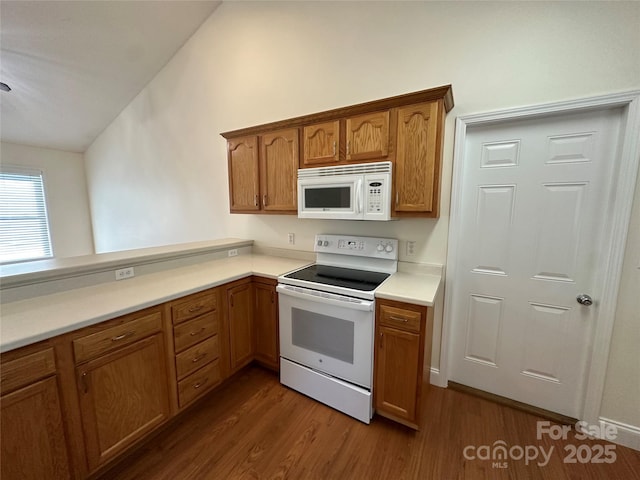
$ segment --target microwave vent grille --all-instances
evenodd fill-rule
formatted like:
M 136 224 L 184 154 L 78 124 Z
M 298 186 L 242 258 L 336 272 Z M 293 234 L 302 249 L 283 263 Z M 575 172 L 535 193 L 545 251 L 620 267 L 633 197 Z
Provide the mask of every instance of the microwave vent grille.
M 298 178 L 319 177 L 345 175 L 367 174 L 386 173 L 391 173 L 392 166 L 391 162 L 377 162 L 375 163 L 359 164 L 340 166 L 335 166 L 299 169 L 298 172 Z

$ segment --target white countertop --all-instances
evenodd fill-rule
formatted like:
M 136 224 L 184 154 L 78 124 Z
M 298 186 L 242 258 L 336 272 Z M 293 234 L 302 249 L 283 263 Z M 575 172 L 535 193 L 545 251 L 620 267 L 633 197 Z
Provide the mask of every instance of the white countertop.
M 405 302 L 428 306 L 433 306 L 437 294 L 441 283 L 441 275 L 398 272 L 387 279 L 376 291 L 375 298 L 380 298 Z
M 236 257 L 226 258 L 108 283 L 96 285 L 9 303 L 2 304 L 0 324 L 0 352 L 4 352 L 155 305 L 251 275 L 257 275 L 272 278 L 310 263 L 306 261 L 288 258 L 256 255 L 241 255 Z
M 8 351 L 126 314 L 252 275 L 272 278 L 312 263 L 306 260 L 264 255 L 249 254 L 209 261 L 197 264 L 134 277 L 130 279 L 110 282 L 2 304 L 0 322 L 0 352 Z M 376 297 L 432 306 L 441 282 L 441 275 L 398 272 L 385 281 L 376 292 Z

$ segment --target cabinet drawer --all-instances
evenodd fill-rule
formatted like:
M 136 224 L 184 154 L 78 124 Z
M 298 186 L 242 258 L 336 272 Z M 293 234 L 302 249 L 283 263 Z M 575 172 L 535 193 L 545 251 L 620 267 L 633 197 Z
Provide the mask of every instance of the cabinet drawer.
M 217 299 L 214 292 L 208 292 L 204 294 L 199 294 L 179 303 L 173 304 L 171 308 L 172 312 L 172 320 L 175 325 L 214 310 L 217 308 Z
M 157 311 L 150 314 L 87 336 L 73 341 L 73 345 L 76 363 L 80 363 L 88 360 L 123 346 L 131 344 L 156 332 L 161 330 L 162 320 L 161 312 Z
M 218 359 L 215 360 L 178 383 L 179 403 L 181 408 L 188 404 L 198 396 L 205 392 L 213 386 L 220 382 L 221 378 L 219 363 Z
M 421 320 L 422 316 L 420 312 L 403 309 L 387 305 L 380 305 L 380 316 L 379 320 L 381 324 L 419 333 L 420 332 Z
M 181 325 L 174 327 L 174 336 L 175 352 L 178 353 L 213 335 L 218 333 L 218 316 L 217 312 L 211 312 Z
M 3 362 L 0 369 L 1 377 L 0 384 L 0 388 L 3 394 L 11 390 L 27 385 L 47 376 L 55 373 L 56 369 L 53 348 L 48 349 L 30 354 L 12 361 Z
M 214 336 L 188 349 L 176 356 L 176 369 L 178 380 L 193 372 L 208 363 L 219 357 L 220 350 L 219 347 L 219 335 Z

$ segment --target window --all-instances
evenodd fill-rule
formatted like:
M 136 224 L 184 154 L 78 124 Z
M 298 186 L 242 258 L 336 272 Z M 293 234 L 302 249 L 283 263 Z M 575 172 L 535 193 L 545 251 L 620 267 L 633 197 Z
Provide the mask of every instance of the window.
M 3 166 L 0 172 L 0 263 L 4 263 L 38 259 L 52 256 L 52 252 L 44 192 L 43 177 L 41 171 Z

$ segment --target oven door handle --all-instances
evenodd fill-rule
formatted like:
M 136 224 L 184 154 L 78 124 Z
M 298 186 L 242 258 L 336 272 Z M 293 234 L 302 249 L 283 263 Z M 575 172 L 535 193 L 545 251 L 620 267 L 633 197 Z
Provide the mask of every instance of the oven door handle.
M 293 286 L 278 284 L 276 289 L 279 294 L 285 295 L 310 301 L 322 304 L 335 306 L 349 309 L 365 311 L 373 311 L 374 307 L 374 301 L 359 299 L 348 300 L 348 301 L 335 299 L 340 295 L 330 294 L 334 296 L 334 298 L 323 296 L 317 291 Z M 350 297 L 341 297 L 345 299 Z

